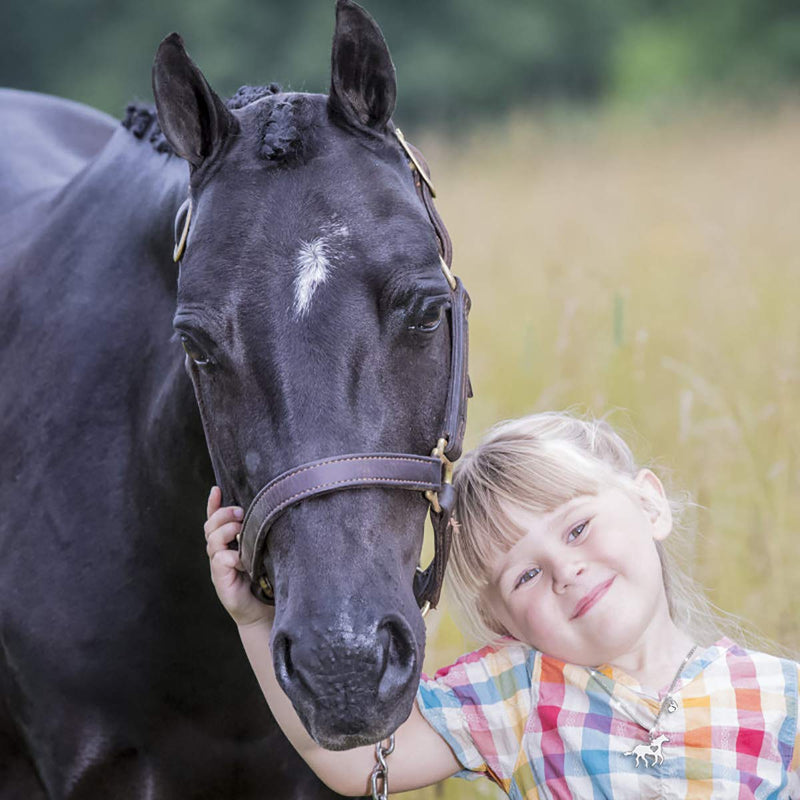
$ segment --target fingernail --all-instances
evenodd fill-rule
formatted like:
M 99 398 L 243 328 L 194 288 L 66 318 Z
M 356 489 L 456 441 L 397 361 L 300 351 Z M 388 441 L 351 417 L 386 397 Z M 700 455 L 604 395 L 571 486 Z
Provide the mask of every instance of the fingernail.
M 233 512 L 235 517 L 239 519 L 243 518 L 244 512 L 242 508 L 236 508 L 235 507 Z

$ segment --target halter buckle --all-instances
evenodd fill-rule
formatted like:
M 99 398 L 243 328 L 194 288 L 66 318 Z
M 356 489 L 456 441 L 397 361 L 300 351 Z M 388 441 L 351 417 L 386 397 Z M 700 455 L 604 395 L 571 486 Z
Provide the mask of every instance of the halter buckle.
M 259 587 L 263 591 L 265 596 L 270 599 L 274 599 L 274 591 L 269 581 L 265 576 L 261 576 L 258 581 Z
M 440 459 L 444 467 L 443 484 L 452 484 L 454 463 L 444 454 L 448 443 L 446 438 L 443 437 L 438 440 L 436 445 L 431 452 L 431 456 Z M 426 498 L 429 502 L 434 512 L 438 514 L 442 511 L 438 498 L 438 492 L 432 490 L 428 490 L 424 493 Z

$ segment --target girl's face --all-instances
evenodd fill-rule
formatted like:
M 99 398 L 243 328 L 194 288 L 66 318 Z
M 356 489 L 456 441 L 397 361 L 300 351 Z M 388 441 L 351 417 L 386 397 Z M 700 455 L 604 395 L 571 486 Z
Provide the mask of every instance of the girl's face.
M 643 498 L 615 487 L 603 489 L 595 495 L 580 495 L 549 513 L 535 513 L 516 506 L 506 510 L 525 535 L 493 565 L 487 597 L 491 610 L 512 636 L 549 655 L 574 664 L 592 666 L 613 661 L 658 637 L 670 622 L 661 566 L 655 543 L 669 534 L 672 523 L 670 510 L 657 476 L 645 469 L 635 479 Z

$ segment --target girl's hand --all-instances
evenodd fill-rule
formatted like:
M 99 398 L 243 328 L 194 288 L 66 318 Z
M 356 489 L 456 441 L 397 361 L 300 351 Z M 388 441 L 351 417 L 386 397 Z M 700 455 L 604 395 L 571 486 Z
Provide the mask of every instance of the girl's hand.
M 233 506 L 221 507 L 221 491 L 218 486 L 213 486 L 209 495 L 207 507 L 207 521 L 204 526 L 208 555 L 210 560 L 211 578 L 220 601 L 237 624 L 241 626 L 263 621 L 271 622 L 274 615 L 274 609 L 258 600 L 250 593 L 250 581 L 241 563 L 238 550 L 228 549 L 229 543 L 235 540 L 242 528 L 243 509 Z

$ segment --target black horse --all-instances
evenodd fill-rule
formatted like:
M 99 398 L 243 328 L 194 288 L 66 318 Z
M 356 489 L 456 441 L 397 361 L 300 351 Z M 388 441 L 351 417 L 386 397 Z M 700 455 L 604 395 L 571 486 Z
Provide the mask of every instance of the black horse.
M 132 107 L 124 124 L 71 102 L 9 91 L 1 96 L 2 318 L 0 617 L 0 798 L 307 798 L 332 796 L 301 763 L 272 720 L 240 649 L 236 631 L 212 594 L 202 536 L 205 497 L 216 473 L 227 502 L 249 503 L 262 485 L 289 467 L 338 454 L 384 451 L 427 455 L 436 441 L 448 396 L 451 338 L 447 309 L 452 293 L 441 267 L 436 233 L 390 119 L 395 101 L 394 69 L 379 29 L 351 0 L 338 0 L 330 96 L 245 89 L 225 104 L 215 95 L 174 34 L 163 42 L 154 64 L 155 113 Z M 388 735 L 409 713 L 419 675 L 426 633 L 412 589 L 428 504 L 421 492 L 365 488 L 310 498 L 288 510 L 272 524 L 264 565 L 276 595 L 277 671 L 312 734 L 330 748 L 373 742 Z M 180 238 L 186 215 L 176 214 L 188 196 L 193 210 L 180 269 L 173 264 L 174 223 Z

